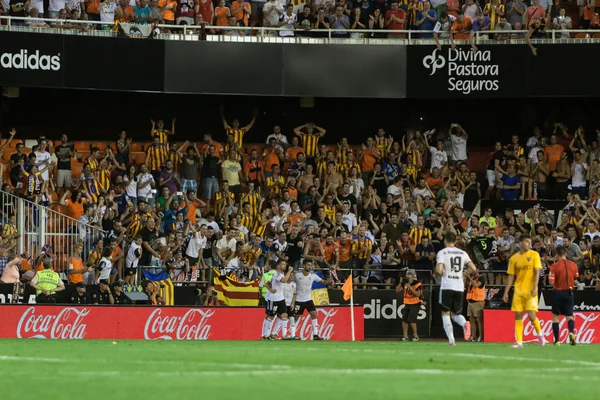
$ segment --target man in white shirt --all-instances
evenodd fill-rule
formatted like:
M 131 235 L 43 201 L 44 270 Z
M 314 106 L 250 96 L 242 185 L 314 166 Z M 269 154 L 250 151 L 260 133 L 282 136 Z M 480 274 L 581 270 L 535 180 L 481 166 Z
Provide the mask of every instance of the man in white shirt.
M 286 147 L 288 145 L 288 141 L 286 136 L 281 133 L 281 127 L 277 125 L 276 124 L 273 128 L 273 133 L 268 136 L 266 140 L 266 144 L 269 144 L 270 139 L 273 138 L 276 140 L 276 144 L 282 147 Z M 271 2 L 267 3 L 268 4 Z M 283 7 L 282 10 L 283 12 Z
M 433 35 L 437 45 L 438 50 L 443 50 L 439 39 L 448 39 L 450 35 L 450 31 L 452 24 L 456 19 L 453 15 L 449 15 L 444 13 L 434 27 L 434 31 Z
M 539 161 L 537 155 L 539 151 L 544 152 L 544 148 L 546 147 L 546 138 L 544 137 L 540 137 L 539 141 L 535 142 L 528 155 L 528 157 L 531 161 L 532 165 L 538 163 Z
M 44 139 L 39 142 L 38 149 L 34 152 L 36 156 L 36 165 L 38 166 L 38 170 L 42 170 L 47 166 L 50 161 L 51 155 L 47 150 L 47 143 L 45 139 Z M 47 169 L 41 174 L 41 178 L 45 181 L 49 181 L 49 169 Z
M 343 203 L 342 208 L 343 211 L 342 216 L 342 222 L 346 227 L 349 233 L 350 232 L 351 232 L 356 228 L 357 224 L 357 220 L 355 214 L 351 213 L 349 209 L 349 204 L 347 203 Z
M 283 338 L 288 340 L 287 333 L 287 327 L 288 319 L 287 308 L 284 295 L 284 285 L 291 281 L 293 269 L 291 266 L 288 267 L 285 261 L 280 261 L 276 266 L 276 270 L 270 282 L 267 282 L 265 285 L 270 293 L 267 303 L 267 312 L 268 318 L 272 321 L 276 314 L 278 317 L 274 327 L 274 332 L 278 332 L 281 328 Z M 265 327 L 263 324 L 263 340 L 264 338 Z M 286 271 L 284 275 L 284 270 Z
M 313 273 L 313 262 L 310 260 L 303 260 L 303 268 L 301 272 L 295 274 L 296 286 L 296 293 L 295 302 L 292 307 L 294 312 L 294 319 L 292 323 L 292 336 L 295 336 L 296 326 L 295 326 L 299 318 L 304 315 L 305 309 L 310 314 L 312 326 L 313 340 L 323 340 L 319 335 L 317 310 L 312 299 L 312 286 L 313 282 L 317 282 L 327 286 L 333 281 L 330 279 L 324 280 L 319 276 Z
M 140 173 L 137 178 L 138 185 L 137 186 L 137 196 L 138 200 L 146 201 L 151 207 L 154 207 L 154 199 L 152 193 L 152 191 L 156 184 L 154 179 L 152 175 L 148 172 L 146 164 L 141 164 L 140 169 Z
M 190 240 L 188 245 L 186 249 L 186 255 L 190 261 L 191 265 L 197 265 L 200 253 L 206 246 L 207 242 L 207 237 L 206 235 L 208 228 L 206 224 L 200 225 L 200 230 L 195 231 Z
M 467 151 L 467 142 L 468 136 L 465 130 L 461 126 L 460 124 L 453 124 L 450 131 L 453 153 L 452 158 L 454 163 L 466 162 L 468 158 Z
M 578 150 L 574 152 L 574 159 L 571 168 L 572 182 L 571 184 L 573 193 L 578 194 L 580 198 L 584 199 L 587 195 L 586 190 L 586 185 L 589 173 L 589 168 L 587 164 L 583 160 L 586 158 L 582 156 L 582 150 Z
M 66 0 L 49 0 L 48 10 L 49 18 L 52 19 L 57 19 L 59 15 L 59 11 L 65 8 L 66 2 Z
M 224 237 L 220 239 L 216 244 L 216 254 L 218 259 L 224 268 L 233 257 L 234 257 L 237 243 L 237 238 L 239 238 L 239 232 L 236 228 L 231 228 Z
M 294 27 L 297 20 L 297 16 L 293 11 L 294 7 L 293 4 L 288 4 L 285 13 L 280 16 L 278 26 L 282 28 L 279 32 L 279 37 L 294 37 Z
M 448 160 L 448 156 L 444 149 L 444 142 L 441 140 L 437 140 L 436 147 L 430 147 L 431 163 L 430 172 L 432 172 L 435 167 L 438 167 L 441 172 L 443 166 L 447 165 Z
M 276 0 L 270 0 L 264 4 L 263 9 L 263 25 L 266 27 L 277 27 L 278 25 L 280 16 L 284 13 L 284 8 L 281 3 Z M 276 36 L 276 31 L 268 31 L 268 34 L 272 36 Z M 267 139 L 267 145 L 269 142 L 268 137 Z

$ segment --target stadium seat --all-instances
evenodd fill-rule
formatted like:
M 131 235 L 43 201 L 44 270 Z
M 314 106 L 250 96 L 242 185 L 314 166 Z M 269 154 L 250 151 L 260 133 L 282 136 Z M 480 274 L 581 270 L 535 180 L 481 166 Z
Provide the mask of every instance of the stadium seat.
M 263 147 L 259 144 L 252 144 L 245 146 L 245 148 L 246 154 L 250 154 L 252 150 L 256 150 L 260 156 L 261 153 L 262 155 Z
M 136 142 L 132 142 L 130 145 L 130 152 L 143 152 L 142 143 Z
M 88 142 L 78 141 L 76 141 L 74 145 L 74 150 L 77 152 L 85 151 L 89 152 L 90 150 L 90 146 Z
M 146 158 L 146 153 L 144 152 L 130 152 L 130 159 L 132 163 L 139 164 L 144 163 Z
M 7 149 L 16 149 L 17 144 L 22 143 L 23 143 L 23 141 L 19 139 L 13 139 L 9 144 L 7 147 Z
M 595 33 L 592 37 L 592 38 L 597 39 L 599 39 L 600 37 L 600 33 Z
M 588 39 L 590 38 L 590 34 L 588 33 L 577 33 L 575 37 L 577 39 Z
M 72 163 L 72 173 L 73 179 L 79 179 L 80 175 L 81 175 L 82 171 L 83 164 L 81 163 Z
M 81 157 L 81 162 L 83 162 L 86 158 L 90 156 L 91 152 L 89 150 L 87 151 L 77 151 L 76 154 L 79 154 Z
M 108 143 L 106 142 L 92 142 L 91 148 L 92 147 L 98 147 L 102 153 L 103 152 L 107 149 Z

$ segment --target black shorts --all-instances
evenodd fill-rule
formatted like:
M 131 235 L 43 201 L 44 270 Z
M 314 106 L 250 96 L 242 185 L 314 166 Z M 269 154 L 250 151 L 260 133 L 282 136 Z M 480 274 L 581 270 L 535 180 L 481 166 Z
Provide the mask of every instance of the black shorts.
M 288 317 L 294 317 L 295 315 L 295 307 L 293 308 L 290 306 L 292 305 L 288 306 L 287 307 L 287 311 Z
M 454 314 L 461 314 L 463 309 L 463 302 L 464 292 L 451 290 L 441 290 L 439 297 L 439 303 L 443 311 L 450 312 Z
M 269 300 L 268 302 L 267 300 L 267 315 L 272 316 L 278 315 L 279 316 L 287 312 L 287 307 L 285 301 L 286 300 L 274 301 Z
M 309 300 L 310 301 L 302 302 L 296 302 L 294 311 L 296 316 L 301 316 L 304 314 L 305 310 L 309 312 L 317 311 L 313 301 Z
M 402 320 L 403 322 L 412 323 L 416 323 L 419 312 L 421 308 L 421 304 L 417 304 L 406 304 L 402 310 Z
M 125 272 L 125 276 L 134 276 L 136 273 L 136 268 L 126 268 Z
M 552 313 L 555 315 L 562 315 L 570 317 L 574 316 L 573 315 L 574 301 L 574 296 L 567 290 L 563 291 L 559 290 L 553 290 L 552 305 Z

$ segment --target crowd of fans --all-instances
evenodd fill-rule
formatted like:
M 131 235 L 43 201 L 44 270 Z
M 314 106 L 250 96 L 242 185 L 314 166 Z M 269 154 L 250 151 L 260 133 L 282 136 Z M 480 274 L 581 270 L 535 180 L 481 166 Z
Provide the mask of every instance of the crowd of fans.
M 335 145 L 325 145 L 326 129 L 309 122 L 286 134 L 276 125 L 264 144 L 248 144 L 247 134 L 252 130 L 257 114 L 245 127 L 236 118 L 228 123 L 221 108 L 225 141 L 220 143 L 207 133 L 199 143 L 175 143 L 175 119 L 168 130 L 163 121 L 153 121 L 144 153 L 132 151 L 135 144 L 124 130 L 115 142 L 105 148 L 92 147 L 83 155 L 81 176 L 72 175 L 78 155 L 65 134 L 56 145 L 42 136 L 27 156 L 20 141 L 4 143 L 3 151 L 10 151 L 10 182 L 1 190 L 24 196 L 33 203 L 55 206 L 70 218 L 71 232 L 76 232 L 80 241 L 66 264 L 57 266 L 73 284 L 123 281 L 132 285 L 142 266 L 165 270 L 173 281 L 211 282 L 213 270 L 241 281 L 254 280 L 282 259 L 298 270 L 304 258 L 313 261 L 316 269 L 338 284 L 351 274 L 358 288 L 394 288 L 409 269 L 416 269 L 419 279 L 430 280 L 436 254 L 443 246 L 445 232 L 458 234 L 458 246 L 470 251 L 488 285 L 505 283 L 508 257 L 517 251 L 520 234 L 532 234 L 534 247 L 543 256 L 543 284 L 557 245 L 566 246 L 569 258 L 580 266 L 582 286 L 600 286 L 596 273 L 600 248 L 598 185 L 600 181 L 599 139 L 590 140 L 582 126 L 571 132 L 560 122 L 545 136 L 538 127 L 525 142 L 517 134 L 494 146 L 485 175 L 468 169 L 468 134 L 460 124 L 452 124 L 447 131 L 411 131 L 397 138 L 380 129 L 358 146 L 343 138 Z M 12 205 L 1 205 L 4 220 L 0 276 L 18 237 Z M 537 206 L 516 213 L 511 207 L 517 200 L 569 199 L 562 213 L 553 213 Z M 495 216 L 491 208 L 483 208 L 480 216 L 473 212 L 481 199 L 505 199 L 506 211 Z
M 349 0 L 313 0 L 289 2 L 277 0 L 246 1 L 242 0 L 178 0 L 50 0 L 47 4 L 42 0 L 2 0 L 0 4 L 0 15 L 31 17 L 28 21 L 15 21 L 11 24 L 64 29 L 94 29 L 94 23 L 72 23 L 65 20 L 103 21 L 111 24 L 99 25 L 99 29 L 112 29 L 111 23 L 120 22 L 132 22 L 141 24 L 192 25 L 206 24 L 224 29 L 211 29 L 209 33 L 232 35 L 254 34 L 254 31 L 225 29 L 229 26 L 278 27 L 280 31 L 271 31 L 266 34 L 285 36 L 327 36 L 328 32 L 311 32 L 316 29 L 335 29 L 333 37 L 403 37 L 405 31 L 427 31 L 412 37 L 468 39 L 478 32 L 496 31 L 487 37 L 499 40 L 524 37 L 524 33 L 510 33 L 511 30 L 530 30 L 530 37 L 545 37 L 549 31 L 559 31 L 557 38 L 570 38 L 569 29 L 600 27 L 600 19 L 594 4 L 589 0 L 582 4 L 569 15 L 566 8 L 550 0 L 513 0 L 505 2 L 501 0 L 478 1 L 470 0 L 423 0 L 363 0 L 353 2 Z M 353 30 L 389 30 L 397 32 L 352 32 Z M 63 20 L 59 22 L 45 22 L 44 17 Z

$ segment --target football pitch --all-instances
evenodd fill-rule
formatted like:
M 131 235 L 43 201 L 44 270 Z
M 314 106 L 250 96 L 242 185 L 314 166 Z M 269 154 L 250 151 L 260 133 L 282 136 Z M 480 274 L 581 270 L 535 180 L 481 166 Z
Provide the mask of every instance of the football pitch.
M 313 400 L 326 399 L 464 399 L 592 399 L 600 397 L 600 346 L 547 346 L 543 349 L 536 344 L 528 344 L 522 349 L 512 349 L 508 344 L 460 343 L 452 349 L 444 342 L 403 343 L 399 342 L 291 342 L 284 341 L 252 342 L 96 341 L 0 340 L 0 400 L 48 398 L 65 400 L 128 399 L 193 399 L 198 398 L 242 400 L 291 399 Z

